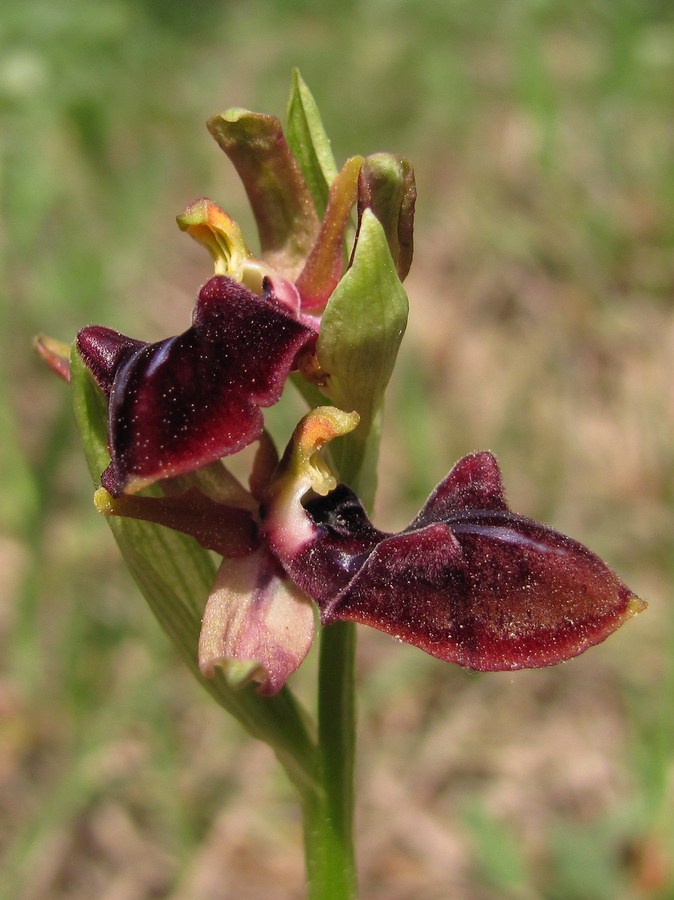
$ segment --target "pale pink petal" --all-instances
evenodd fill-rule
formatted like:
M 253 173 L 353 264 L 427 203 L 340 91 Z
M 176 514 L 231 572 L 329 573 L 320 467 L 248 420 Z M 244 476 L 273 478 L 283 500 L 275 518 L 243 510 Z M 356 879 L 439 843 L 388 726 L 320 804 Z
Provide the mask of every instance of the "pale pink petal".
M 314 634 L 314 608 L 305 594 L 283 577 L 277 565 L 265 549 L 261 549 L 243 558 L 223 560 L 205 608 L 199 644 L 199 666 L 205 677 L 212 677 L 216 667 L 221 668 L 232 687 L 240 687 L 252 680 L 260 683 L 259 692 L 269 696 L 278 692 L 308 653 Z

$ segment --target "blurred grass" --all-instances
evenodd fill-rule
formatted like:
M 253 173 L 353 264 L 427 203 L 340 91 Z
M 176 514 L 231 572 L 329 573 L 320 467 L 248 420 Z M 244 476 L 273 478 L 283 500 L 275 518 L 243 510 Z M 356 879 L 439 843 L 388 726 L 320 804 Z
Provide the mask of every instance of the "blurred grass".
M 416 261 L 408 284 L 412 321 L 389 404 L 378 510 L 383 525 L 402 526 L 458 455 L 485 446 L 499 454 L 514 507 L 572 533 L 604 555 L 651 604 L 650 611 L 601 648 L 558 670 L 477 678 L 369 633 L 361 639 L 362 723 L 360 850 L 364 896 L 376 898 L 667 897 L 674 895 L 672 615 L 669 610 L 674 556 L 674 319 L 674 131 L 674 8 L 663 0 L 483 2 L 424 0 L 177 2 L 5 0 L 0 11 L 0 427 L 0 589 L 0 820 L 0 898 L 301 897 L 299 830 L 292 798 L 265 748 L 251 745 L 186 677 L 119 564 L 104 524 L 96 518 L 63 389 L 28 352 L 32 335 L 42 330 L 69 341 L 79 326 L 95 320 L 153 340 L 184 327 L 197 286 L 208 276 L 208 260 L 179 234 L 172 218 L 195 196 L 209 194 L 253 233 L 242 190 L 202 125 L 208 116 L 233 104 L 282 113 L 292 65 L 299 65 L 319 102 L 338 157 L 389 148 L 414 159 L 419 187 Z M 273 424 L 280 436 L 290 425 L 279 410 Z

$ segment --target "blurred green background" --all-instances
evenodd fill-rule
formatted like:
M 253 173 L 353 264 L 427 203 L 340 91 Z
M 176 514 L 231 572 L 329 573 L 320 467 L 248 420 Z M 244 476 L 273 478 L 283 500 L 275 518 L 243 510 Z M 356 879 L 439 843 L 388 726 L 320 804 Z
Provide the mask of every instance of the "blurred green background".
M 362 628 L 360 655 L 359 849 L 363 897 L 399 900 L 674 897 L 674 685 L 671 593 L 674 534 L 674 128 L 674 5 L 666 0 L 361 0 L 209 2 L 205 0 L 5 0 L 0 10 L 0 273 L 1 314 L 0 445 L 0 898 L 193 898 L 282 900 L 302 897 L 301 832 L 293 797 L 266 748 L 251 741 L 191 682 L 122 567 L 104 521 L 96 517 L 64 386 L 39 365 L 29 346 L 40 330 L 69 342 L 80 326 L 97 321 L 151 341 L 183 329 L 210 262 L 175 226 L 174 218 L 193 198 L 207 194 L 234 216 L 254 243 L 243 190 L 202 123 L 232 104 L 283 115 L 293 65 L 298 65 L 319 102 L 337 157 L 390 149 L 414 160 L 419 188 L 415 263 L 409 280 L 411 322 L 388 405 L 376 519 L 384 527 L 401 527 L 460 454 L 488 446 L 500 457 L 513 508 L 574 535 L 604 556 L 652 607 L 603 646 L 558 669 L 477 677 Z M 311 662 L 294 682 L 310 703 Z

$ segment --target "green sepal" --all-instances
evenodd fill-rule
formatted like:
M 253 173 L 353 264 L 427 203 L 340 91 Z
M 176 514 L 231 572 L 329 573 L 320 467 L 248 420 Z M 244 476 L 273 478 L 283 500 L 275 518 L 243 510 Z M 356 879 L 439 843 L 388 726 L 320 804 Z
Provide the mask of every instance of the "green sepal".
M 365 447 L 375 421 L 383 405 L 384 393 L 394 367 L 399 346 L 406 327 L 408 311 L 407 295 L 398 277 L 383 227 L 370 209 L 365 209 L 351 266 L 339 283 L 329 300 L 323 314 L 317 345 L 317 356 L 320 367 L 327 375 L 326 385 L 320 389 L 337 406 L 346 411 L 357 410 L 362 422 L 352 434 L 344 438 L 339 452 L 342 457 L 339 475 L 353 485 L 353 478 L 367 456 L 372 457 L 373 449 Z M 350 463 L 344 458 L 345 454 L 355 457 Z
M 234 165 L 245 187 L 257 223 L 263 259 L 291 280 L 312 248 L 319 230 L 319 221 L 312 196 L 301 170 L 286 141 L 279 120 L 273 116 L 255 113 L 239 108 L 232 108 L 208 121 L 207 128 Z
M 365 208 L 372 210 L 384 229 L 391 254 L 401 281 L 407 276 L 411 265 L 413 253 L 413 232 L 416 197 L 416 187 L 413 167 L 406 158 L 387 153 L 377 153 L 366 158 L 360 170 L 358 208 L 360 218 Z
M 315 99 L 297 69 L 293 69 L 290 95 L 288 104 L 286 133 L 289 145 L 301 169 L 316 206 L 319 216 L 323 216 L 327 205 L 329 188 L 338 171 L 332 151 L 330 141 L 324 128 Z
M 208 680 L 199 673 L 197 650 L 203 610 L 215 576 L 215 567 L 212 557 L 193 538 L 148 522 L 127 518 L 107 517 L 106 521 L 111 529 L 130 572 L 152 611 L 194 675 L 219 704 L 235 717 L 251 735 L 268 743 L 274 750 L 291 778 L 303 791 L 311 789 L 314 749 L 305 724 L 305 714 L 287 687 L 274 697 L 260 698 L 252 684 L 235 691 L 230 688 L 221 673 Z M 71 357 L 71 381 L 75 417 L 82 439 L 86 458 L 94 484 L 98 486 L 100 474 L 108 465 L 106 400 L 74 348 Z

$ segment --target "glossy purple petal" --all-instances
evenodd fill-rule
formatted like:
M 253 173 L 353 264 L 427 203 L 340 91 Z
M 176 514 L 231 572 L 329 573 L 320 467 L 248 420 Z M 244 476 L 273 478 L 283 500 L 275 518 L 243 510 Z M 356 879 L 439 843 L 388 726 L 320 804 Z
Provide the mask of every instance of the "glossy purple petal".
M 109 400 L 109 447 L 112 461 L 101 478 L 102 484 L 113 496 L 133 492 L 161 478 L 183 474 L 243 448 L 260 436 L 263 422 L 259 407 L 272 406 L 279 398 L 298 351 L 315 337 L 313 330 L 296 320 L 270 291 L 261 298 L 228 277 L 215 276 L 202 288 L 193 316 L 193 325 L 180 335 L 149 345 L 97 326 L 83 329 L 76 340 L 79 352 Z
M 483 514 L 465 511 L 461 522 L 437 523 L 385 539 L 373 552 L 344 591 L 322 608 L 323 622 L 347 619 L 375 626 L 444 660 L 485 671 L 552 665 L 574 656 L 604 639 L 635 611 L 633 593 L 588 548 L 540 524 L 511 513 Z
M 76 344 L 78 351 L 101 389 L 109 399 L 112 390 L 115 377 L 120 367 L 132 357 L 150 345 L 145 342 L 136 340 L 104 326 L 90 326 L 83 329 L 78 333 Z
M 299 529 L 296 516 L 288 517 L 288 527 L 280 540 L 275 535 L 282 521 L 267 510 L 272 527 L 266 537 L 289 574 L 318 604 L 324 624 L 344 619 L 370 625 L 415 645 L 441 659 L 485 672 L 552 665 L 572 657 L 599 642 L 645 606 L 601 559 L 586 547 L 544 525 L 509 511 L 495 457 L 485 452 L 463 458 L 435 490 L 416 519 L 400 534 L 384 534 L 372 526 L 357 498 L 344 485 L 326 496 L 305 501 L 304 512 L 312 527 Z

